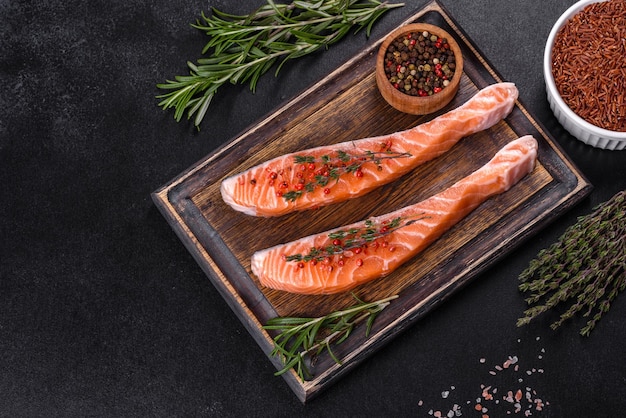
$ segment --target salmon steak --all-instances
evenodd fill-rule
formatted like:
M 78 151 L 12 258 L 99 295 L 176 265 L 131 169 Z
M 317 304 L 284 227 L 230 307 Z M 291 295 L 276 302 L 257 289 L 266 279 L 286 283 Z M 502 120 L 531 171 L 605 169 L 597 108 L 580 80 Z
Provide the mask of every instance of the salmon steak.
M 443 154 L 455 145 L 461 138 L 486 129 L 496 124 L 510 113 L 518 96 L 518 91 L 513 83 L 504 82 L 491 85 L 481 90 L 462 105 L 429 121 L 410 129 L 390 134 L 322 146 L 280 156 L 222 180 L 220 189 L 223 200 L 235 210 L 254 216 L 270 217 L 323 206 L 361 196 L 376 188 L 400 177 L 418 166 Z
M 387 275 L 419 253 L 490 197 L 505 192 L 534 169 L 537 156 L 537 140 L 528 134 L 507 144 L 485 165 L 441 192 L 423 201 L 386 214 L 255 252 L 251 259 L 251 270 L 265 287 L 300 294 L 330 294 L 348 291 L 359 285 Z

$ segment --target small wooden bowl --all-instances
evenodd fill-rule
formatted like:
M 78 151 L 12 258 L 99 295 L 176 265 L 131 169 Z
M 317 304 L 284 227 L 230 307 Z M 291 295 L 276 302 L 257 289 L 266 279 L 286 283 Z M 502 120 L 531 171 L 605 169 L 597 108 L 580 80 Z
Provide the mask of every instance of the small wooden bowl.
M 423 23 L 416 23 L 403 26 L 392 32 L 382 43 L 378 52 L 376 64 L 376 80 L 378 88 L 382 96 L 391 106 L 400 111 L 416 115 L 423 115 L 435 112 L 448 104 L 456 94 L 458 90 L 463 69 L 463 56 L 459 46 L 449 33 L 434 25 Z M 440 91 L 428 96 L 413 96 L 396 89 L 385 74 L 384 63 L 387 50 L 392 42 L 398 38 L 410 32 L 419 33 L 426 31 L 441 38 L 446 38 L 455 57 L 455 66 L 454 74 L 449 84 Z

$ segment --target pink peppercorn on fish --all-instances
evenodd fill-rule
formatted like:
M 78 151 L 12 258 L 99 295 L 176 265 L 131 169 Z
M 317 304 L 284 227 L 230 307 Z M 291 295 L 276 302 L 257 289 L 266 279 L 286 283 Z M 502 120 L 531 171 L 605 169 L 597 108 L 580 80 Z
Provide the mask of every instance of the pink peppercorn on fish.
M 534 168 L 537 155 L 537 141 L 531 136 L 524 136 L 506 145 L 484 166 L 445 190 L 421 202 L 390 213 L 259 251 L 253 254 L 251 261 L 252 272 L 258 277 L 262 285 L 271 288 L 299 294 L 329 294 L 347 291 L 361 284 L 387 275 L 420 252 L 491 196 L 507 191 Z
M 519 92 L 513 83 L 498 83 L 484 88 L 464 104 L 432 120 L 405 131 L 314 148 L 280 156 L 223 180 L 221 190 L 223 200 L 233 208 L 250 215 L 267 217 L 283 215 L 295 211 L 315 208 L 360 196 L 407 173 L 419 165 L 443 154 L 464 137 L 491 127 L 507 116 L 511 111 Z

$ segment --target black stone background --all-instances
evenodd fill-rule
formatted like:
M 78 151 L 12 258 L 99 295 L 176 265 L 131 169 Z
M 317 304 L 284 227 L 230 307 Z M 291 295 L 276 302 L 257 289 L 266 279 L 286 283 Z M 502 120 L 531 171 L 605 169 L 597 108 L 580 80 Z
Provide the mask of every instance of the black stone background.
M 626 186 L 626 151 L 600 151 L 576 141 L 559 126 L 546 103 L 541 67 L 544 44 L 553 23 L 574 1 L 441 0 L 505 80 L 516 82 L 526 107 L 550 130 L 596 188 L 590 196 L 414 326 L 307 405 L 302 405 L 271 365 L 158 212 L 150 198 L 151 192 L 349 59 L 370 42 L 363 33 L 348 38 L 323 53 L 286 65 L 278 77 L 264 76 L 254 95 L 244 86 L 229 86 L 221 89 L 199 131 L 157 107 L 157 83 L 187 71 L 185 61 L 198 59 L 206 38 L 189 25 L 211 6 L 241 15 L 261 5 L 262 1 L 59 1 L 0 0 L 0 401 L 1 417 L 100 416 L 106 417 L 175 416 L 375 416 L 428 416 L 438 410 L 446 414 L 457 402 L 464 416 L 480 416 L 472 407 L 481 395 L 481 384 L 497 386 L 500 399 L 509 390 L 529 387 L 550 404 L 532 416 L 559 417 L 618 416 L 626 406 L 626 371 L 623 342 L 626 335 L 626 296 L 622 295 L 588 340 L 577 334 L 584 321 L 576 320 L 555 333 L 548 328 L 549 317 L 519 330 L 514 323 L 525 307 L 516 286 L 517 276 L 540 249 L 555 241 L 568 225 Z M 375 27 L 371 38 L 377 39 L 426 3 L 408 0 L 403 8 L 388 13 Z M 520 372 L 488 373 L 510 356 L 518 356 Z M 498 404 L 484 402 L 490 416 L 506 416 L 507 406 L 503 400 Z

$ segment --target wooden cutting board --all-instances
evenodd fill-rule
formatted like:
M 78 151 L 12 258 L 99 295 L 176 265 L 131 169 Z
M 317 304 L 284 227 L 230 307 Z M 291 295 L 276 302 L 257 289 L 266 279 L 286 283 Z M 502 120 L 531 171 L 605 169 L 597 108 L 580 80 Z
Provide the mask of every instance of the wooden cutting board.
M 400 295 L 377 318 L 369 337 L 365 337 L 363 326 L 358 327 L 347 340 L 332 350 L 342 361 L 341 366 L 322 353 L 312 366 L 313 379 L 303 382 L 293 372 L 282 375 L 301 402 L 309 400 L 357 364 L 361 362 L 464 285 L 588 194 L 592 187 L 549 135 L 519 101 L 507 119 L 487 130 L 463 139 L 448 153 L 420 167 L 408 175 L 361 198 L 317 210 L 274 218 L 256 218 L 234 211 L 222 201 L 219 189 L 222 179 L 275 156 L 311 147 L 404 130 L 432 118 L 438 114 L 419 117 L 398 112 L 385 103 L 377 89 L 374 75 L 375 57 L 382 38 L 351 59 L 331 74 L 153 193 L 153 200 L 163 215 L 267 356 L 273 350 L 272 336 L 262 329 L 267 320 L 276 316 L 321 316 L 354 304 L 351 294 L 324 296 L 302 296 L 263 288 L 250 271 L 250 257 L 257 250 L 394 210 L 419 201 L 445 188 L 483 165 L 506 143 L 520 136 L 531 134 L 539 141 L 539 161 L 534 171 L 509 191 L 487 201 L 422 253 L 389 276 L 361 286 L 353 292 L 362 300 L 371 301 L 394 295 Z M 445 10 L 437 2 L 431 2 L 404 23 L 425 22 L 440 26 L 454 36 L 461 47 L 465 61 L 460 89 L 452 103 L 438 113 L 443 113 L 462 104 L 484 87 L 502 80 Z M 277 358 L 269 358 L 279 368 L 283 368 Z

